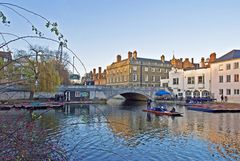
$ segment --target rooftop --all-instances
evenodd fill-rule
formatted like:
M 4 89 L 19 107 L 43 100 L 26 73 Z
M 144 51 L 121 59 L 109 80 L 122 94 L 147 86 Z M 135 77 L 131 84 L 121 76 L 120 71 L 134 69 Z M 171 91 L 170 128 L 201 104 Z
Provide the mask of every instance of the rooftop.
M 233 50 L 229 52 L 216 60 L 216 62 L 224 61 L 229 60 L 240 58 L 240 50 Z

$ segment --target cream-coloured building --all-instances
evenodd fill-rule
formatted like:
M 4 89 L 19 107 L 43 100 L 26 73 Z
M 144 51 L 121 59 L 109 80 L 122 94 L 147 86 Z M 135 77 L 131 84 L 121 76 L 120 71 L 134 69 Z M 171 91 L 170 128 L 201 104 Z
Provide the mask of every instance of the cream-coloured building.
M 188 69 L 181 69 L 173 68 L 169 73 L 169 87 L 171 87 L 173 91 L 173 93 L 179 97 L 187 98 L 188 97 L 209 97 L 210 95 L 210 68 L 206 68 Z
M 152 86 L 157 87 L 161 86 L 161 80 L 164 79 L 168 78 L 168 74 L 171 68 L 171 65 L 169 61 L 165 61 L 165 58 L 163 54 L 160 59 L 155 59 L 141 58 L 137 56 L 137 51 L 132 52 L 128 52 L 128 58 L 122 60 L 120 55 L 117 55 L 117 60 L 110 65 L 107 66 L 106 76 L 107 80 L 107 85 L 111 85 L 113 86 L 115 85 L 120 86 L 118 85 L 127 86 L 141 86 L 150 87 Z
M 240 50 L 233 50 L 219 58 L 215 62 L 211 64 L 211 91 L 216 99 L 217 99 L 219 102 L 222 95 L 225 96 L 223 97 L 227 96 L 228 102 L 240 102 L 240 83 L 239 79 L 240 71 L 240 65 L 239 67 L 240 61 Z
M 193 63 L 193 57 L 191 63 L 187 57 L 184 62 L 182 59 L 175 59 L 175 56 L 171 61 L 172 65 L 173 65 L 172 69 L 169 73 L 169 87 L 172 89 L 173 93 L 179 97 L 187 98 L 188 97 L 212 97 L 211 90 L 211 74 L 210 65 L 214 62 L 216 61 L 216 53 L 211 53 L 209 58 L 205 60 L 206 59 L 202 58 L 201 59 L 200 63 Z

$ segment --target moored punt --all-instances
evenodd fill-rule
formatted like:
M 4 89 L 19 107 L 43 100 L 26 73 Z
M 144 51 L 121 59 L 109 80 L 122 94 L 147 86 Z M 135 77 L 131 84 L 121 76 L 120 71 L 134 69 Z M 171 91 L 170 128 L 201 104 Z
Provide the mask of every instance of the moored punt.
M 178 112 L 163 111 L 159 111 L 147 109 L 142 110 L 145 112 L 155 113 L 154 114 L 158 116 L 164 115 L 171 116 L 182 116 L 182 114 Z
M 6 105 L 0 105 L 0 110 L 9 110 L 14 108 L 15 109 L 20 109 L 35 110 L 43 109 L 52 108 L 59 108 L 64 106 L 64 103 L 62 102 L 34 102 L 30 103 L 26 103 Z
M 221 113 L 233 113 L 240 112 L 240 105 L 238 104 L 232 104 L 224 103 L 226 104 L 222 103 L 224 104 L 194 104 L 190 106 L 190 104 L 187 108 L 190 110 L 200 111 L 204 112 Z
M 0 110 L 10 110 L 11 108 L 11 106 L 7 105 L 0 105 Z

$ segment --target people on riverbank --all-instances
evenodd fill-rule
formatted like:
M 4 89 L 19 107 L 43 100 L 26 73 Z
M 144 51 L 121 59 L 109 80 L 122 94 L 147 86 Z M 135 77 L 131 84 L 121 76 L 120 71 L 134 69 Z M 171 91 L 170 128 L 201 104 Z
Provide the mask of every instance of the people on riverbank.
M 224 98 L 223 94 L 222 96 L 221 94 L 221 102 L 223 102 Z
M 225 102 L 227 102 L 228 101 L 228 97 L 226 95 L 225 97 Z

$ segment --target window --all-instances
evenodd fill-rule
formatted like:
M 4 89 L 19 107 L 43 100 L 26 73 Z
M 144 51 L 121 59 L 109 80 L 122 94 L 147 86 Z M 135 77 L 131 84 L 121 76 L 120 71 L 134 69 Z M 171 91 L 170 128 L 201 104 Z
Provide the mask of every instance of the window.
M 145 82 L 148 82 L 148 75 L 145 75 Z
M 226 82 L 231 82 L 231 75 L 227 75 L 226 80 Z
M 234 69 L 238 69 L 239 67 L 239 62 L 235 62 L 234 65 Z
M 151 68 L 151 71 L 154 72 L 155 72 L 155 68 Z
M 155 82 L 155 76 L 152 76 L 152 82 Z
M 177 78 L 173 78 L 173 85 L 175 85 L 179 84 L 179 79 Z
M 75 91 L 75 97 L 80 97 L 80 91 Z
M 144 68 L 145 72 L 148 72 L 148 67 L 146 67 Z
M 231 89 L 227 89 L 226 91 L 226 95 L 231 95 Z
M 195 82 L 194 77 L 188 77 L 188 84 L 195 84 Z
M 219 83 L 223 83 L 223 76 L 219 76 Z
M 198 84 L 204 84 L 204 76 L 198 76 Z
M 133 74 L 133 81 L 137 81 L 137 74 Z
M 219 89 L 219 95 L 223 95 L 223 89 Z
M 183 95 L 183 93 L 178 93 L 178 96 L 182 97 Z
M 234 89 L 234 95 L 239 95 L 240 94 L 240 90 L 238 89 Z
M 222 71 L 223 69 L 223 64 L 220 64 L 219 67 L 219 71 Z
M 239 82 L 239 74 L 235 74 L 234 77 L 234 82 Z
M 162 86 L 164 87 L 168 87 L 168 83 L 163 83 Z
M 133 71 L 137 71 L 137 66 L 133 66 Z
M 226 64 L 226 70 L 230 70 L 231 68 L 231 64 Z

